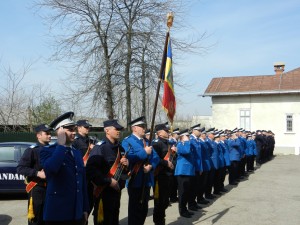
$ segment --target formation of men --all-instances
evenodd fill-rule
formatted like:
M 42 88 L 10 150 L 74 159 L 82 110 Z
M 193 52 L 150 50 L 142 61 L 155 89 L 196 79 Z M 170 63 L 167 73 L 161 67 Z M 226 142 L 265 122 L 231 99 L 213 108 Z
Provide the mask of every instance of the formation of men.
M 105 137 L 97 143 L 89 141 L 89 129 L 92 125 L 86 120 L 73 121 L 74 112 L 68 112 L 55 119 L 49 126 L 42 124 L 36 127 L 38 144 L 26 150 L 18 166 L 18 172 L 26 176 L 28 181 L 27 185 L 29 200 L 28 224 L 86 224 L 88 216 L 93 216 L 94 225 L 102 224 L 113 225 L 119 225 L 121 190 L 126 186 L 129 198 L 128 205 L 128 225 L 140 225 L 144 224 L 148 211 L 148 205 L 152 186 L 154 200 L 153 223 L 157 225 L 165 225 L 166 210 L 172 203 L 178 201 L 178 210 L 181 217 L 190 218 L 206 204 L 218 196 L 228 191 L 224 186 L 225 177 L 228 172 L 229 185 L 236 185 L 245 177 L 254 170 L 254 164 L 259 165 L 272 158 L 275 144 L 274 135 L 271 131 L 261 131 L 251 132 L 236 128 L 232 130 L 220 130 L 213 128 L 207 129 L 198 124 L 184 130 L 175 129 L 171 131 L 167 123 L 155 125 L 156 139 L 150 140 L 146 133 L 146 124 L 145 117 L 139 117 L 129 123 L 132 133 L 120 141 L 122 127 L 117 120 L 108 120 L 103 122 Z M 49 146 L 52 128 L 57 132 L 58 142 Z M 78 134 L 75 138 L 75 128 Z

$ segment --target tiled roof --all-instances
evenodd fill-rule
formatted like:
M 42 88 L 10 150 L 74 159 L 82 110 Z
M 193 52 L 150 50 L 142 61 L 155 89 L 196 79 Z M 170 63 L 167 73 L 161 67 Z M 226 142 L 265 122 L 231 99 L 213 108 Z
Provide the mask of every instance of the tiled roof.
M 205 91 L 204 96 L 225 95 L 233 95 L 256 94 L 264 94 L 279 93 L 300 92 L 300 67 L 298 68 L 280 75 L 274 75 L 252 76 L 247 76 L 227 77 L 213 78 Z

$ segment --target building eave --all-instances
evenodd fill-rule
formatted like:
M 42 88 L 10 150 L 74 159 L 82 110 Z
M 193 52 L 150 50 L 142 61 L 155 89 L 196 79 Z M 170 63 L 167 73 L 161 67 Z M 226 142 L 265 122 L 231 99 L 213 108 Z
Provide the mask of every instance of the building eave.
M 300 94 L 300 90 L 270 90 L 268 91 L 258 91 L 240 92 L 221 92 L 209 93 L 205 93 L 201 96 L 203 97 L 216 96 L 231 96 L 248 95 L 264 95 L 281 94 Z

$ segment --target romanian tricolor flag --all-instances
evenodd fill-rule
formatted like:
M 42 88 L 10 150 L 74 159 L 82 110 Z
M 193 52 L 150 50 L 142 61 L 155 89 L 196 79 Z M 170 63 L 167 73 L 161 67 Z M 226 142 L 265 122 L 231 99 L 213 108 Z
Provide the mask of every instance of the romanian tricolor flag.
M 173 79 L 172 60 L 171 40 L 169 35 L 168 34 L 168 38 L 167 53 L 165 63 L 165 70 L 163 74 L 162 75 L 162 79 L 164 82 L 164 91 L 162 101 L 162 105 L 167 114 L 168 117 L 171 123 L 173 123 L 173 120 L 175 115 L 176 107 L 176 103 L 174 89 Z

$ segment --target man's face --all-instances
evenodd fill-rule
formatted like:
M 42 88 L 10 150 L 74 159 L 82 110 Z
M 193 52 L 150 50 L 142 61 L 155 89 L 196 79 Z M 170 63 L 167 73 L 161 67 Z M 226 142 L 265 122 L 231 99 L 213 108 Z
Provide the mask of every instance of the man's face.
M 199 130 L 194 129 L 193 132 L 193 134 L 197 137 L 199 137 L 201 133 Z
M 88 126 L 78 126 L 77 129 L 78 129 L 78 133 L 82 135 L 83 136 L 87 136 L 89 132 L 90 127 Z
M 132 129 L 133 133 L 139 137 L 141 138 L 144 137 L 145 133 L 146 127 L 145 125 L 136 125 L 138 126 L 133 126 Z
M 110 139 L 118 140 L 120 137 L 121 131 L 112 126 L 108 127 L 105 128 L 106 135 L 109 139 L 112 138 Z
M 66 144 L 69 144 L 73 142 L 75 138 L 76 130 L 76 126 L 70 126 L 68 127 L 63 127 L 64 131 L 65 131 L 66 139 Z
M 202 133 L 201 136 L 202 139 L 206 139 L 206 134 L 204 133 Z
M 42 131 L 38 133 L 37 134 L 37 138 L 40 143 L 46 145 L 44 144 L 49 144 L 49 143 L 51 139 L 51 135 L 50 131 L 44 132 L 46 131 Z
M 180 136 L 176 133 L 172 134 L 172 137 L 176 139 L 177 141 L 179 137 Z
M 163 130 L 160 130 L 156 133 L 158 133 L 158 136 L 164 139 L 168 139 L 169 137 L 169 133 L 167 131 Z

